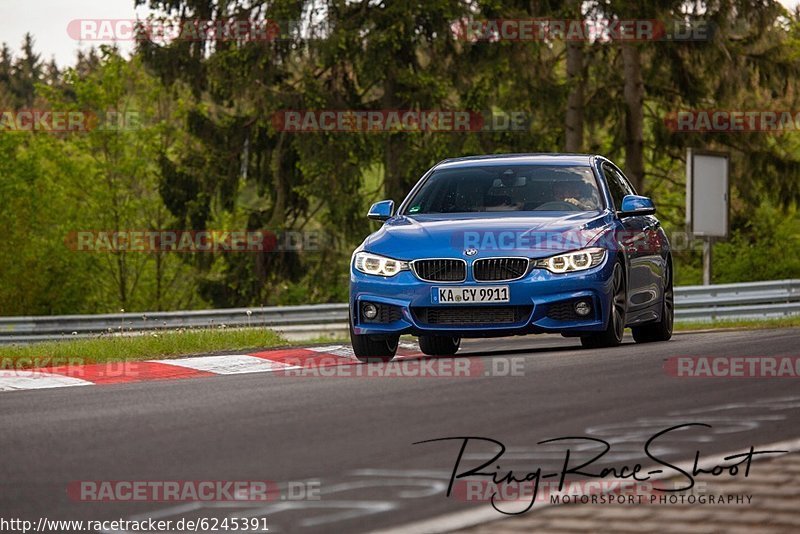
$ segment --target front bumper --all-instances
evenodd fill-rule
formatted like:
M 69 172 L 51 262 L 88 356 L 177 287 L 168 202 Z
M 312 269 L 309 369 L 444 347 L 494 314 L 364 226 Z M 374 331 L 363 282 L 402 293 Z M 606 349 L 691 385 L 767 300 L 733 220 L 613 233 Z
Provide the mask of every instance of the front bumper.
M 401 334 L 422 335 L 456 335 L 462 337 L 487 337 L 541 333 L 560 333 L 568 336 L 604 330 L 607 323 L 612 291 L 613 258 L 608 255 L 603 263 L 592 269 L 575 273 L 554 274 L 544 269 L 534 269 L 521 279 L 509 282 L 477 282 L 469 278 L 464 283 L 423 282 L 408 270 L 391 277 L 366 275 L 351 268 L 350 291 L 350 311 L 354 334 L 385 335 Z M 514 321 L 500 324 L 432 324 L 425 321 L 427 315 L 421 312 L 423 308 L 443 307 L 432 303 L 432 287 L 452 286 L 477 287 L 509 285 L 510 302 L 501 304 L 483 304 L 479 306 L 512 306 L 527 313 L 516 315 Z M 390 315 L 388 322 L 368 322 L 360 313 L 362 301 L 397 307 L 399 312 Z M 586 318 L 566 317 L 554 312 L 578 300 L 591 300 L 592 311 Z M 460 304 L 448 306 L 470 307 L 477 304 Z

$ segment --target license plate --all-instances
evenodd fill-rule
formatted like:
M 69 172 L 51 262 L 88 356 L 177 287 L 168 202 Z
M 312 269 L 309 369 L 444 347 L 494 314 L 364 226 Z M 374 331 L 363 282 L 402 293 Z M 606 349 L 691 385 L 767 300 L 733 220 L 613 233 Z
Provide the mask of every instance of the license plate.
M 432 302 L 435 304 L 460 304 L 509 302 L 509 286 L 482 286 L 480 287 L 436 287 L 432 288 Z

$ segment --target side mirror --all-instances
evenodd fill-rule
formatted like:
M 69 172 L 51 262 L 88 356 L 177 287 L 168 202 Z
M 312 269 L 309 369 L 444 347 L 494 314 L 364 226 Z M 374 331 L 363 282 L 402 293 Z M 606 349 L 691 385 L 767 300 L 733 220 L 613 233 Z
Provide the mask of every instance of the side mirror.
M 635 195 L 628 195 L 623 198 L 621 209 L 617 212 L 620 218 L 635 216 L 654 215 L 656 211 L 655 205 L 651 199 L 647 197 Z
M 367 215 L 369 219 L 381 221 L 385 221 L 392 216 L 394 209 L 394 204 L 393 200 L 383 200 L 372 205 Z

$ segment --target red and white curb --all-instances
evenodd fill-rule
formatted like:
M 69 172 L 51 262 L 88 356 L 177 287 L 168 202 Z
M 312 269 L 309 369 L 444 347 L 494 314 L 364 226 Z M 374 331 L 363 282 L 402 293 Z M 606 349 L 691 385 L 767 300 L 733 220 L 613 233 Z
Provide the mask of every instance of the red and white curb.
M 343 344 L 313 347 L 277 349 L 248 354 L 189 357 L 175 359 L 121 362 L 26 369 L 0 369 L 0 392 L 33 389 L 42 389 L 165 380 L 196 378 L 224 375 L 273 372 L 312 366 L 322 367 L 359 364 L 350 347 Z M 397 358 L 417 357 L 421 355 L 414 343 L 401 343 Z

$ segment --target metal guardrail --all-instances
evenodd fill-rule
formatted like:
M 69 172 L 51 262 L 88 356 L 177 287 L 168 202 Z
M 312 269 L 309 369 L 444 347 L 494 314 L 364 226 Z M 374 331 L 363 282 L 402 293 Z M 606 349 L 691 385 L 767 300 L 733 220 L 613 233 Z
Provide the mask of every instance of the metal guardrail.
M 761 319 L 778 318 L 800 313 L 800 279 L 701 286 L 688 286 L 676 287 L 675 303 L 676 307 L 676 321 L 709 321 L 723 319 Z
M 0 343 L 24 342 L 95 336 L 101 334 L 111 334 L 145 332 L 186 328 L 210 328 L 264 327 L 288 333 L 311 334 L 332 329 L 336 331 L 341 324 L 346 325 L 348 314 L 348 304 L 322 304 L 316 305 L 237 308 L 228 309 L 82 315 L 0 317 Z
M 231 309 L 86 315 L 0 317 L 0 343 L 18 343 L 112 334 L 208 327 L 266 327 L 294 336 L 312 336 L 327 332 L 347 330 L 348 304 L 321 304 L 298 306 L 237 308 Z M 775 281 L 703 286 L 676 286 L 676 321 L 708 321 L 722 319 L 761 319 L 800 314 L 800 280 L 781 280 Z

